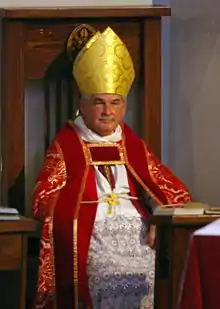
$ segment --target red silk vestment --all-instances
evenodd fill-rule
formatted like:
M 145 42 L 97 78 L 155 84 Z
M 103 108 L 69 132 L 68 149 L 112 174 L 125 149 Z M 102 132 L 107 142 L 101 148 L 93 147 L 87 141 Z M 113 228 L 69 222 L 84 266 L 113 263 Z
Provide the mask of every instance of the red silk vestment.
M 90 239 L 96 214 L 97 204 L 97 192 L 93 165 L 97 165 L 101 162 L 108 164 L 124 164 L 127 170 L 131 194 L 138 195 L 137 186 L 143 188 L 156 204 L 178 203 L 191 201 L 191 197 L 185 186 L 157 159 L 140 138 L 135 135 L 125 124 L 122 125 L 123 135 L 122 142 L 114 143 L 116 147 L 112 147 L 112 142 L 107 149 L 106 145 L 96 144 L 90 145 L 80 139 L 77 129 L 73 123 L 67 123 L 58 134 L 47 152 L 45 162 L 37 182 L 34 193 L 34 214 L 36 218 L 43 219 L 43 225 L 40 248 L 39 276 L 35 304 L 35 308 L 48 309 L 61 309 L 78 308 L 79 301 L 84 304 L 85 309 L 92 307 L 90 300 L 87 282 L 86 266 Z M 134 205 L 142 216 L 146 218 L 146 209 L 137 201 Z M 81 203 L 83 201 L 93 201 L 89 204 Z

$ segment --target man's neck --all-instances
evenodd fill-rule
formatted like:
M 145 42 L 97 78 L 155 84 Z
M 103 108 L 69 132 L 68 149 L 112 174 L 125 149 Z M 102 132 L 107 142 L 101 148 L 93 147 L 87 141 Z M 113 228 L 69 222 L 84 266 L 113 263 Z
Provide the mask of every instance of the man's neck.
M 101 142 L 99 143 L 115 142 L 120 141 L 122 137 L 122 131 L 120 126 L 118 126 L 114 132 L 112 134 L 104 136 L 101 136 L 87 127 L 82 117 L 80 116 L 76 118 L 75 122 L 76 126 L 80 129 L 80 136 L 85 140 L 91 142 Z

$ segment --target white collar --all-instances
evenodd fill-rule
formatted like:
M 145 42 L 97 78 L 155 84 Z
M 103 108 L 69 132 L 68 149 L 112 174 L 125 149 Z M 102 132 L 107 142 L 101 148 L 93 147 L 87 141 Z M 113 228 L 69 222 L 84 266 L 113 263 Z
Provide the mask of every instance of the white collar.
M 75 125 L 80 129 L 79 133 L 82 139 L 88 142 L 95 143 L 102 143 L 117 142 L 121 140 L 122 138 L 122 130 L 120 125 L 118 125 L 114 133 L 111 134 L 103 137 L 97 134 L 91 130 L 85 125 L 84 121 L 81 116 L 78 116 L 75 120 Z

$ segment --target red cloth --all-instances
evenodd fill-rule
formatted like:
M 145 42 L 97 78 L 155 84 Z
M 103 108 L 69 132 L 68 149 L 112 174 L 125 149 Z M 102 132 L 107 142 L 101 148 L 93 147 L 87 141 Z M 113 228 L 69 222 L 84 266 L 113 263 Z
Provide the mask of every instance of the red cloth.
M 189 249 L 189 253 L 183 278 L 182 286 L 181 288 L 178 309 L 215 309 L 220 308 L 219 299 L 220 270 L 220 233 L 218 232 L 219 235 L 207 233 L 202 235 L 198 234 L 193 235 L 191 241 Z M 209 228 L 216 223 L 211 223 L 208 228 Z M 220 223 L 218 229 L 220 232 Z
M 46 220 L 44 224 L 42 234 L 44 238 L 41 242 L 40 258 L 42 262 L 39 267 L 39 275 L 37 299 L 43 309 L 47 309 L 47 303 L 41 301 L 42 294 L 46 293 L 53 295 L 55 285 L 57 308 L 62 309 L 74 308 L 74 303 L 77 304 L 78 300 L 83 301 L 86 308 L 90 302 L 87 280 L 86 267 L 89 245 L 97 208 L 97 195 L 94 170 L 93 166 L 87 163 L 89 156 L 86 150 L 86 143 L 80 140 L 74 125 L 67 124 L 58 134 L 48 151 L 44 166 L 37 183 L 34 196 L 34 213 L 36 217 L 49 215 L 50 221 Z M 159 204 L 186 202 L 190 201 L 191 197 L 185 186 L 159 161 L 145 145 L 127 126 L 123 124 L 123 140 L 118 146 L 123 150 L 131 194 L 135 197 L 138 193 L 137 184 L 150 195 L 155 202 Z M 146 218 L 146 210 L 141 203 L 135 201 L 134 205 L 143 217 Z M 105 158 L 111 161 L 111 157 L 106 153 Z M 94 203 L 80 203 L 83 201 L 94 201 Z M 98 156 L 97 148 L 93 155 Z M 112 151 L 114 158 L 118 154 Z M 99 151 L 105 151 L 99 146 Z

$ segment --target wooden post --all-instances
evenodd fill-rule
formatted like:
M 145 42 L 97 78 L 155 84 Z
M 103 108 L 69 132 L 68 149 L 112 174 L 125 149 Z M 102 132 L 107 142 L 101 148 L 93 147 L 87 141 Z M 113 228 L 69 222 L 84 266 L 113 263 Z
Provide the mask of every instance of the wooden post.
M 144 140 L 150 147 L 156 156 L 157 155 L 160 159 L 161 153 L 161 18 L 155 19 L 148 19 L 144 21 L 144 34 L 143 39 L 144 43 Z

